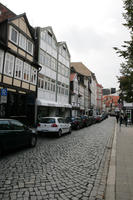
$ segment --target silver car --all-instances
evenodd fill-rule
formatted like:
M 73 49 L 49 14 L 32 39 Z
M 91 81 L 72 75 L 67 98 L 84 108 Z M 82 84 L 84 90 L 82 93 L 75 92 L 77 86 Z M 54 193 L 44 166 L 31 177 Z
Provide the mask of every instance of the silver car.
M 62 134 L 67 133 L 71 133 L 71 124 L 66 122 L 66 121 L 64 118 L 60 117 L 42 117 L 39 122 L 37 126 L 37 132 L 40 133 L 48 133 L 46 132 L 54 133 L 58 134 L 59 138 Z

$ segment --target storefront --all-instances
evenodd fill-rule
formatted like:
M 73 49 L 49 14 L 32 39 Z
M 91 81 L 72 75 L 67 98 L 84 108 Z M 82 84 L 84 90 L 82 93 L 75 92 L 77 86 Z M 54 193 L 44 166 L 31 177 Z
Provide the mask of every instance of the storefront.
M 133 124 L 133 103 L 129 103 L 125 102 L 123 104 L 123 109 L 125 113 L 126 111 L 128 118 L 128 122 L 129 124 Z
M 17 90 L 15 89 L 7 88 L 7 92 L 6 99 L 7 100 L 3 101 L 2 92 L 0 95 L 0 117 L 3 118 L 12 118 L 17 119 L 26 124 L 30 126 L 32 125 L 33 126 L 35 118 L 35 98 L 36 100 L 35 93 L 33 92 L 27 93 L 24 91 Z M 1 88 L 1 92 L 3 89 L 4 88 Z
M 71 105 L 69 104 L 60 104 L 56 102 L 52 102 L 48 101 L 48 102 L 44 100 L 37 100 L 37 116 L 38 116 L 37 118 L 39 121 L 40 117 L 44 117 L 55 116 L 66 117 L 70 116 L 71 109 Z

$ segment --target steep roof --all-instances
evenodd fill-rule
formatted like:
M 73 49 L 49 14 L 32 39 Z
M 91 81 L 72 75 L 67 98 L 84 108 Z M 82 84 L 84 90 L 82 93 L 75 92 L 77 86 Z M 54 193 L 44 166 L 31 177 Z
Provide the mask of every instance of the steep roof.
M 41 31 L 45 31 L 46 30 L 52 34 L 57 44 L 57 39 L 54 33 L 52 26 L 49 26 L 45 27 L 41 28 L 43 27 L 37 27 L 40 28 Z
M 81 62 L 71 62 L 71 67 L 73 67 L 77 73 L 79 73 L 85 76 L 89 76 L 93 73 Z
M 0 22 L 2 22 L 7 19 L 11 17 L 17 16 L 16 15 L 16 14 L 10 10 L 5 6 L 1 3 L 0 4 L 0 13 L 1 11 L 0 18 Z
M 57 43 L 59 44 L 57 45 L 61 46 L 65 46 L 69 55 L 70 58 L 70 53 L 68 49 L 68 47 L 65 41 L 62 41 Z
M 26 13 L 23 13 L 19 15 L 16 15 L 7 19 L 8 22 L 10 22 L 19 18 L 23 17 L 29 29 L 29 31 L 32 37 L 34 38 L 34 35 L 33 28 L 30 24 L 26 15 Z

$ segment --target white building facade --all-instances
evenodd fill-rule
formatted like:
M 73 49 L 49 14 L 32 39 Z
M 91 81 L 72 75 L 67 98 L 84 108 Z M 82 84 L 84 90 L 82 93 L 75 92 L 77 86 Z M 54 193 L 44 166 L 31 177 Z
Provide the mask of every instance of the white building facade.
M 70 55 L 67 46 L 65 42 L 60 42 L 58 43 L 51 27 L 48 27 L 44 28 L 37 28 L 36 31 L 37 36 L 38 40 L 38 62 L 39 64 L 42 68 L 39 73 L 38 80 L 37 104 L 38 109 L 37 114 L 38 112 L 38 118 L 42 116 L 68 116 L 70 111 L 71 106 L 69 103 L 69 93 L 70 61 Z

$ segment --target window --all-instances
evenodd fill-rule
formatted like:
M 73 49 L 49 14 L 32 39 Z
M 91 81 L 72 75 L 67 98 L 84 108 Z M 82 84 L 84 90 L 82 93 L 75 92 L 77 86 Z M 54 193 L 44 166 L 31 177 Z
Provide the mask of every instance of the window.
M 31 41 L 27 40 L 27 52 L 31 54 L 32 56 L 33 52 L 33 45 Z
M 10 39 L 13 43 L 18 44 L 18 34 L 19 34 L 17 30 L 11 26 L 10 27 Z
M 23 76 L 23 80 L 24 80 L 28 82 L 30 81 L 30 65 L 26 63 L 24 63 Z
M 48 85 L 46 80 L 45 83 L 45 90 L 47 90 L 47 85 Z
M 17 58 L 16 57 L 15 68 L 15 75 L 13 75 L 17 78 L 22 79 L 22 75 L 23 65 L 23 61 Z
M 44 80 L 41 78 L 39 78 L 38 81 L 38 87 L 43 89 L 44 87 Z
M 64 123 L 64 119 L 63 118 L 59 118 L 58 121 L 60 123 Z
M 11 125 L 13 130 L 24 130 L 24 125 L 20 122 L 16 120 L 11 120 Z
M 10 128 L 9 121 L 5 120 L 0 120 L 0 130 L 10 130 Z
M 4 74 L 11 76 L 13 76 L 14 62 L 14 56 L 8 53 L 6 53 L 4 67 Z
M 48 30 L 48 42 L 51 46 L 52 42 L 52 35 Z
M 49 123 L 47 124 L 55 123 L 55 119 L 53 118 L 41 118 L 40 121 L 42 123 Z
M 33 67 L 31 67 L 31 83 L 36 84 L 37 78 L 37 70 Z
M 0 50 L 0 73 L 2 73 L 3 65 L 4 52 L 5 51 Z
M 51 68 L 54 70 L 56 70 L 56 60 L 53 58 L 51 58 Z
M 26 50 L 26 37 L 24 35 L 20 34 L 19 37 L 19 45 L 22 49 Z

